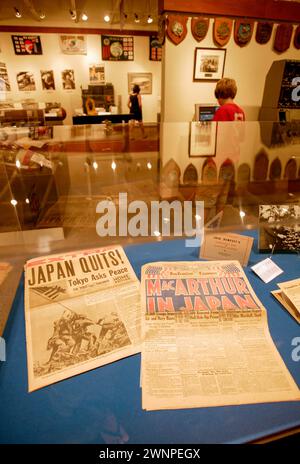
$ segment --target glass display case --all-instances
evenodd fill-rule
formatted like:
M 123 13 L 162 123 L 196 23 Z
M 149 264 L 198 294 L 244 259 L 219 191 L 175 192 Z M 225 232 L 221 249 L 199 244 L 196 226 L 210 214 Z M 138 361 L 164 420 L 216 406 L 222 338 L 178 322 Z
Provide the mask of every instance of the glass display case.
M 281 265 L 288 279 L 296 278 L 299 272 L 300 190 L 300 150 L 299 121 L 294 121 L 292 129 L 284 123 L 264 122 L 215 123 L 210 121 L 188 121 L 180 123 L 145 124 L 145 138 L 137 125 L 103 123 L 94 125 L 54 126 L 52 131 L 40 131 L 35 128 L 0 128 L 0 247 L 1 335 L 12 307 L 4 337 L 10 340 L 9 354 L 12 360 L 7 372 L 11 379 L 14 371 L 19 372 L 16 382 L 22 390 L 20 400 L 33 415 L 31 427 L 27 416 L 22 417 L 11 405 L 5 409 L 5 420 L 22 424 L 24 442 L 140 443 L 177 441 L 226 442 L 248 442 L 284 430 L 299 427 L 299 403 L 248 405 L 243 407 L 207 408 L 202 409 L 205 420 L 199 421 L 199 410 L 146 412 L 141 410 L 139 390 L 139 357 L 135 356 L 45 388 L 38 393 L 27 393 L 26 374 L 22 269 L 25 262 L 34 257 L 121 243 L 139 279 L 142 265 L 150 261 L 199 260 L 199 247 L 187 248 L 184 240 L 191 236 L 199 216 L 196 203 L 203 202 L 203 224 L 211 223 L 217 217 L 214 227 L 217 232 L 236 232 L 254 237 L 249 265 L 266 258 L 259 252 L 268 252 Z M 267 307 L 271 334 L 296 381 L 300 382 L 298 365 L 290 361 L 290 340 L 300 332 L 298 323 L 273 300 L 263 283 L 259 283 L 249 267 L 247 274 L 257 293 Z M 172 209 L 177 204 L 183 205 L 189 201 L 194 221 L 179 234 Z M 116 226 L 114 235 L 109 233 L 109 227 L 99 230 L 99 219 L 111 206 L 114 211 Z M 137 213 L 143 225 L 136 228 L 142 233 L 121 230 L 120 222 L 122 213 L 128 224 Z M 169 205 L 169 210 L 163 209 L 155 228 L 151 226 L 151 206 L 158 203 Z M 6 442 L 15 441 L 15 436 L 3 428 L 1 432 Z M 39 413 L 42 407 L 47 417 L 42 425 Z M 182 419 L 189 425 L 182 432 Z M 39 427 L 39 435 L 35 435 L 34 427 Z

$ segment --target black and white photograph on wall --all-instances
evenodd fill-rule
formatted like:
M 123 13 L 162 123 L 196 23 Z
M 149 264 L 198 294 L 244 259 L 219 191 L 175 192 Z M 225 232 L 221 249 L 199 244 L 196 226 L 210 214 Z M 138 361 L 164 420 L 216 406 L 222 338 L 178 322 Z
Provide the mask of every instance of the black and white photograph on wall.
M 140 89 L 140 94 L 152 94 L 152 73 L 128 73 L 128 93 L 131 93 L 133 89 L 134 85 L 139 85 Z
M 18 87 L 19 91 L 35 91 L 36 89 L 35 81 L 34 76 L 32 72 L 25 71 L 23 72 L 19 72 L 17 75 L 17 79 Z
M 42 89 L 45 90 L 55 90 L 55 87 L 54 74 L 53 70 L 47 70 L 45 71 L 41 70 L 40 73 L 41 73 Z
M 104 64 L 94 64 L 89 66 L 89 80 L 90 84 L 105 84 L 105 68 Z
M 64 90 L 75 89 L 75 83 L 74 70 L 68 69 L 63 71 L 62 72 L 62 80 L 63 88 Z
M 267 252 L 300 252 L 300 205 L 287 204 L 289 205 L 259 205 L 259 250 Z
M 0 90 L 1 92 L 10 91 L 11 89 L 6 67 L 6 64 L 2 62 L 0 62 Z
M 225 63 L 226 49 L 208 48 L 202 48 L 198 47 L 195 49 L 194 66 L 194 81 L 217 81 L 223 77 L 224 65 Z

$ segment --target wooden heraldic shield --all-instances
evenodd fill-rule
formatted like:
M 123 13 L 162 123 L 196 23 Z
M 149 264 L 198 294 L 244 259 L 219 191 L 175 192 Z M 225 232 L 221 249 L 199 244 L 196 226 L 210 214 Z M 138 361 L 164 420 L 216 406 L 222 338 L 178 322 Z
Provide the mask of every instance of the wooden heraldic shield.
M 279 52 L 283 52 L 287 50 L 289 48 L 292 36 L 293 30 L 293 28 L 292 24 L 286 24 L 282 23 L 284 24 L 280 24 L 277 26 L 276 33 L 274 43 L 274 49 Z
M 169 15 L 167 19 L 167 35 L 170 40 L 176 45 L 183 41 L 186 36 L 187 32 L 187 21 L 188 17 L 187 16 L 175 15 Z
M 230 38 L 232 29 L 233 22 L 231 19 L 225 18 L 215 18 L 214 23 L 213 36 L 215 43 L 221 46 L 223 46 L 227 44 Z
M 209 25 L 209 18 L 198 17 L 196 18 L 192 18 L 191 23 L 191 29 L 193 37 L 199 42 L 203 40 L 205 37 L 208 31 Z
M 256 34 L 255 38 L 257 43 L 262 44 L 266 44 L 270 39 L 272 33 L 273 27 L 273 23 L 269 22 L 258 22 L 257 25 Z
M 294 46 L 296 49 L 300 49 L 300 25 L 298 25 L 295 31 L 294 38 Z
M 234 39 L 237 44 L 242 47 L 243 46 L 247 45 L 250 41 L 253 33 L 254 25 L 254 21 L 252 20 L 238 20 L 238 18 L 235 22 Z

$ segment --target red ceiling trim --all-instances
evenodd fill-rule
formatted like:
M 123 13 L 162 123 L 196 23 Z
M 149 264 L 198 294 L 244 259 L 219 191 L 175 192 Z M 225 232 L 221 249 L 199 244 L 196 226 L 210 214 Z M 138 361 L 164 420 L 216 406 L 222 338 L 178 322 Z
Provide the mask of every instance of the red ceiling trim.
M 216 16 L 243 17 L 258 19 L 278 21 L 288 21 L 294 23 L 300 23 L 300 3 L 293 1 L 271 0 L 220 0 L 216 1 L 210 0 L 181 0 L 159 0 L 158 5 L 160 14 L 168 12 L 194 15 L 196 14 Z

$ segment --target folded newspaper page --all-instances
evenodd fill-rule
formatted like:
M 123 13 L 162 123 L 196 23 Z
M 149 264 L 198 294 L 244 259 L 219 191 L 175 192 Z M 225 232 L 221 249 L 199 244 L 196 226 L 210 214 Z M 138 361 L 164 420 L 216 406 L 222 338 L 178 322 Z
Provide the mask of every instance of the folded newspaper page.
M 283 292 L 280 290 L 273 290 L 275 291 L 271 291 L 271 293 L 281 304 L 290 314 L 300 325 L 300 312 L 298 312 L 292 304 L 292 303 L 286 300 L 283 296 Z
M 298 313 L 300 316 L 300 278 L 294 280 L 278 283 L 278 285 L 282 293 L 282 296 L 287 303 L 293 306 L 293 307 Z
M 142 396 L 142 407 L 147 410 L 188 408 L 299 400 L 300 392 L 279 354 L 271 338 L 268 328 L 266 310 L 256 296 L 238 261 L 220 261 L 198 262 L 162 262 L 150 263 L 143 266 L 141 287 L 142 299 L 142 327 L 143 341 L 141 374 Z
M 30 260 L 25 265 L 25 310 L 29 392 L 31 391 L 134 354 L 140 351 L 141 331 L 140 296 L 140 284 L 121 246 L 108 247 L 51 255 Z

